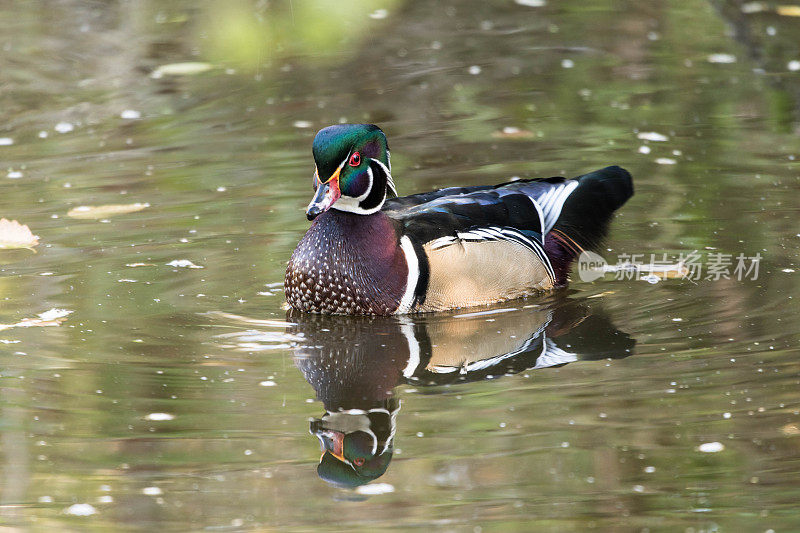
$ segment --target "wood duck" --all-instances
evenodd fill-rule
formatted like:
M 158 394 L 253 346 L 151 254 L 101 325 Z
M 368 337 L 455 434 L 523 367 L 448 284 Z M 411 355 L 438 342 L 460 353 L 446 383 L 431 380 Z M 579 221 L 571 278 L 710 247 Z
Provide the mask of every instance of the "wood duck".
M 436 311 L 480 305 L 526 296 L 565 286 L 571 262 L 583 251 L 599 245 L 614 211 L 623 205 L 634 192 L 629 172 L 615 165 L 572 179 L 561 178 L 527 179 L 491 186 L 453 187 L 399 198 L 391 174 L 390 152 L 383 130 L 372 124 L 341 124 L 321 129 L 314 138 L 312 150 L 316 165 L 313 181 L 315 194 L 306 211 L 311 226 L 291 256 L 285 275 L 285 292 L 288 305 L 300 311 L 352 315 L 386 315 Z
M 317 472 L 322 479 L 336 487 L 355 487 L 375 480 L 386 472 L 393 455 L 397 421 L 401 404 L 394 388 L 404 383 L 422 387 L 478 381 L 525 371 L 561 366 L 572 362 L 627 357 L 634 352 L 636 340 L 617 328 L 597 302 L 557 298 L 528 309 L 507 309 L 491 316 L 493 321 L 489 329 L 482 314 L 459 315 L 439 314 L 414 317 L 339 317 L 291 312 L 288 333 L 299 340 L 293 346 L 295 362 L 324 405 L 325 415 L 310 422 L 310 432 L 319 439 L 322 452 Z

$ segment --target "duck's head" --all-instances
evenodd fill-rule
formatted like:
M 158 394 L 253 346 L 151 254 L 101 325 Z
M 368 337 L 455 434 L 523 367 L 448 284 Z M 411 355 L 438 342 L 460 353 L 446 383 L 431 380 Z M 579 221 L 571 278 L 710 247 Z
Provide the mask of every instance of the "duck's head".
M 380 210 L 386 198 L 397 195 L 391 175 L 390 157 L 386 137 L 381 129 L 371 124 L 342 124 L 326 127 L 318 132 L 313 142 L 312 150 L 316 166 L 313 182 L 315 194 L 306 211 L 308 219 L 311 220 L 331 208 L 367 216 Z
M 321 479 L 335 486 L 342 487 L 355 487 L 372 481 L 383 475 L 390 464 L 393 454 L 393 440 L 396 427 L 395 422 L 399 404 L 395 399 L 384 401 L 380 406 L 367 411 L 358 409 L 333 413 L 328 412 L 320 419 L 311 420 L 310 432 L 318 437 L 323 452 L 317 470 Z

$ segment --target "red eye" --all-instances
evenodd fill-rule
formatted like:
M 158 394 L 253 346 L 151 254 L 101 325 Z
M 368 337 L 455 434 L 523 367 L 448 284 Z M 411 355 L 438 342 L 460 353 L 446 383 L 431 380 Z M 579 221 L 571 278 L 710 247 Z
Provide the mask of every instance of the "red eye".
M 354 152 L 351 156 L 349 161 L 349 165 L 353 167 L 356 167 L 360 165 L 361 161 L 361 157 L 359 153 L 360 152 Z
M 360 467 L 361 466 L 365 463 L 365 459 L 362 457 L 357 457 L 359 458 L 355 458 L 353 462 L 355 465 Z

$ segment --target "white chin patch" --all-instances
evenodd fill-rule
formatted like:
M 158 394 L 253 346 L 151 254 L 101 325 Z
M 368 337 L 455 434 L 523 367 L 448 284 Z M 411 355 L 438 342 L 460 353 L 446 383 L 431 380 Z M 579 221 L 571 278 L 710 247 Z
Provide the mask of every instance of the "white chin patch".
M 342 196 L 334 204 L 331 208 L 341 211 L 365 215 L 376 213 L 381 209 L 385 200 L 385 195 L 383 200 L 379 205 L 372 209 L 364 209 L 359 206 L 359 200 L 355 198 Z

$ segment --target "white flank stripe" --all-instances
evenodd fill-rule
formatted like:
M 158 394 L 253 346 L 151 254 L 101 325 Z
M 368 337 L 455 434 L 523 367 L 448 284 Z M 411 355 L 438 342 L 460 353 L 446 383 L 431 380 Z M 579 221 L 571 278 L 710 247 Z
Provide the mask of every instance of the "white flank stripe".
M 404 253 L 408 269 L 408 274 L 407 283 L 404 294 L 396 311 L 397 314 L 404 314 L 410 311 L 414 301 L 415 293 L 419 277 L 419 261 L 410 238 L 406 235 L 401 238 L 400 245 Z
M 413 324 L 407 321 L 403 321 L 401 325 L 401 330 L 407 340 L 409 349 L 409 359 L 407 364 L 403 371 L 403 376 L 407 378 L 411 377 L 413 375 L 420 363 L 420 351 L 419 344 L 414 335 L 413 330 Z

